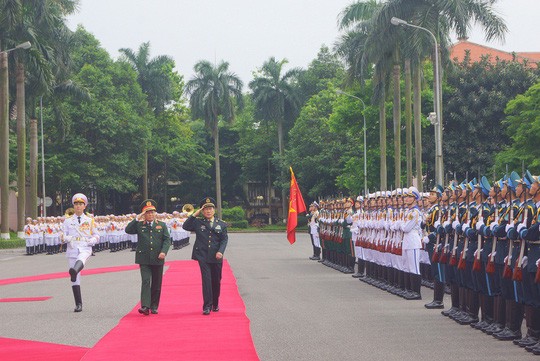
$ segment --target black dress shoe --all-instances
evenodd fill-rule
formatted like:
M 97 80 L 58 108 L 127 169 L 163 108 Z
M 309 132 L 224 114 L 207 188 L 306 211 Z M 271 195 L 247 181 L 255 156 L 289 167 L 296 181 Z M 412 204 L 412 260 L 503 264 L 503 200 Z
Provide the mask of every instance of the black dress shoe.
M 212 310 L 214 312 L 219 312 L 219 307 L 215 306 L 217 307 L 213 307 Z
M 424 305 L 425 308 L 430 309 L 443 309 L 444 307 L 444 306 L 443 302 L 434 300 L 434 301 L 431 302 Z
M 206 308 L 208 309 L 204 309 L 202 314 L 205 315 L 209 315 L 210 313 L 210 308 Z
M 74 312 L 82 312 L 82 304 L 76 304 L 76 309 L 75 307 Z
M 152 314 L 158 314 L 158 312 L 157 308 L 152 308 L 151 311 Z
M 534 337 L 527 335 L 524 338 L 520 339 L 513 340 L 513 343 L 519 346 L 524 348 L 524 347 L 536 345 L 538 343 L 538 339 Z
M 506 341 L 514 340 L 515 339 L 519 339 L 522 337 L 521 332 L 520 330 L 515 331 L 508 329 L 510 328 L 506 328 L 502 331 L 498 333 L 494 333 L 493 336 L 499 340 Z
M 150 314 L 150 309 L 147 307 L 142 307 L 138 309 L 138 311 L 139 313 L 144 315 L 146 316 Z
M 316 256 L 312 256 L 308 258 L 311 260 L 320 260 L 320 257 Z

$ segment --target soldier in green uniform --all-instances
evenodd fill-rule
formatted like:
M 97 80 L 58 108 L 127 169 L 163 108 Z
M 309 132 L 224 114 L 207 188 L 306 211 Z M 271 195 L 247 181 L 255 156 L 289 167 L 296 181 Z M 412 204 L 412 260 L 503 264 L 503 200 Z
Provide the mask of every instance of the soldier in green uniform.
M 228 243 L 227 224 L 221 220 L 214 217 L 215 213 L 215 202 L 213 198 L 207 197 L 200 202 L 200 208 L 196 211 L 184 222 L 183 227 L 185 230 L 195 232 L 196 238 L 193 248 L 192 255 L 192 259 L 198 261 L 201 273 L 203 297 L 203 315 L 209 315 L 211 309 L 214 313 L 219 311 L 219 300 L 222 274 L 223 256 Z M 201 212 L 203 218 L 197 218 Z
M 144 315 L 157 314 L 160 299 L 164 261 L 171 244 L 170 237 L 166 223 L 155 220 L 156 214 L 156 201 L 149 199 L 141 203 L 141 213 L 126 226 L 125 231 L 128 234 L 137 234 L 137 243 L 135 263 L 140 264 L 140 269 L 142 282 L 141 289 L 141 308 L 137 311 Z

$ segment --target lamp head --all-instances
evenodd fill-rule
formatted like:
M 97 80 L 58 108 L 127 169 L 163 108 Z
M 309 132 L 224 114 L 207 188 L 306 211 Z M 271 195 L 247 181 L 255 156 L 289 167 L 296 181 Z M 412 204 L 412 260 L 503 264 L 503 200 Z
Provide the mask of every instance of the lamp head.
M 31 47 L 31 43 L 28 41 L 25 42 L 16 46 L 16 49 L 29 49 Z
M 407 21 L 400 19 L 396 17 L 392 17 L 391 20 L 391 24 L 394 25 L 398 26 L 401 25 L 406 25 L 408 24 Z

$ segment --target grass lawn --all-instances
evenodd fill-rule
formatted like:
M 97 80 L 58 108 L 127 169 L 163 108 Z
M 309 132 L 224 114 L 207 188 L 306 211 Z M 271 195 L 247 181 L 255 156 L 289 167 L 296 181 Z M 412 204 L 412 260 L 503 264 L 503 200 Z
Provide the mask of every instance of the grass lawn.
M 10 238 L 9 240 L 5 239 L 1 239 L 0 242 L 0 249 L 9 249 L 25 247 L 25 240 L 23 239 L 17 238 L 17 236 L 15 232 L 10 232 Z

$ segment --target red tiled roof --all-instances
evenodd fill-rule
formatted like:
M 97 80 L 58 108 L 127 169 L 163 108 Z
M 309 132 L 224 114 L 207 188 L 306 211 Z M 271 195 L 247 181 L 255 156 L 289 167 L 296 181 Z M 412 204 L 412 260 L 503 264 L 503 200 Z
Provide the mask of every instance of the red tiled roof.
M 522 62 L 526 59 L 529 63 L 529 66 L 533 67 L 538 65 L 536 63 L 540 62 L 540 52 L 507 52 L 486 46 L 474 43 L 467 40 L 460 40 L 451 47 L 450 59 L 461 62 L 465 56 L 467 50 L 469 51 L 469 55 L 471 59 L 471 62 L 476 62 L 480 61 L 482 56 L 490 55 L 490 61 L 495 62 L 497 57 L 501 60 Z

